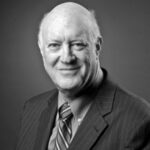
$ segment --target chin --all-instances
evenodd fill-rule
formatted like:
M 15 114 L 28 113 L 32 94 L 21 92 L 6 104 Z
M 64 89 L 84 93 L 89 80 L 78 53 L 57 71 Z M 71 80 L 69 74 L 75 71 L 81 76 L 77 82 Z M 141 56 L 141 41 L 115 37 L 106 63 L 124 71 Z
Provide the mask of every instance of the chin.
M 59 90 L 64 91 L 76 91 L 76 89 L 79 89 L 80 82 L 75 81 L 71 80 L 62 80 L 60 83 L 60 81 L 56 83 L 56 87 L 57 86 Z
M 72 85 L 65 84 L 61 85 L 63 84 L 59 85 L 58 84 L 58 88 L 61 90 L 65 90 L 69 91 L 75 89 L 76 86 Z

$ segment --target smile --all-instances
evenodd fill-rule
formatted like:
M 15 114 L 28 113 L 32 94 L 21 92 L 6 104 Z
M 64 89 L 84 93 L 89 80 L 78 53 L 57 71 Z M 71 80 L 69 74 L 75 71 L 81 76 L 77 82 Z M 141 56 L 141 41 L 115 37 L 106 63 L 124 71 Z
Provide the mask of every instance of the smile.
M 75 71 L 78 71 L 80 67 L 67 67 L 69 68 L 65 67 L 67 68 L 63 68 L 57 69 L 64 74 L 73 74 L 77 72 Z
M 79 69 L 79 67 L 75 67 L 73 68 L 61 68 L 58 70 L 66 71 L 70 71 Z

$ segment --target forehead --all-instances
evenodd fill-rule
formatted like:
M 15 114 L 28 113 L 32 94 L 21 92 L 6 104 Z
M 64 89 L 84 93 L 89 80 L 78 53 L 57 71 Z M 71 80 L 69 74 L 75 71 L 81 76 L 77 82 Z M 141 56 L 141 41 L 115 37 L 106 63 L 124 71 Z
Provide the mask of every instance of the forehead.
M 77 16 L 62 15 L 60 16 L 54 15 L 56 16 L 49 16 L 44 23 L 43 33 L 44 37 L 49 39 L 50 38 L 65 36 L 77 37 L 81 37 L 89 36 L 89 29 L 90 31 L 87 20 L 85 18 Z

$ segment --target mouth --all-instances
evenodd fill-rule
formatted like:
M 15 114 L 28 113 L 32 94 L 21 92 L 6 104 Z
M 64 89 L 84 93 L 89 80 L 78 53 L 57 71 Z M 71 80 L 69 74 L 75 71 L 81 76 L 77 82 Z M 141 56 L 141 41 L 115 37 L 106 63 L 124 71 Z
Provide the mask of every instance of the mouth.
M 57 69 L 63 73 L 68 73 L 66 74 L 70 73 L 74 73 L 78 70 L 79 70 L 80 67 L 66 67 L 62 68 Z
M 79 67 L 74 67 L 72 68 L 61 68 L 58 70 L 66 71 L 70 71 L 79 69 Z

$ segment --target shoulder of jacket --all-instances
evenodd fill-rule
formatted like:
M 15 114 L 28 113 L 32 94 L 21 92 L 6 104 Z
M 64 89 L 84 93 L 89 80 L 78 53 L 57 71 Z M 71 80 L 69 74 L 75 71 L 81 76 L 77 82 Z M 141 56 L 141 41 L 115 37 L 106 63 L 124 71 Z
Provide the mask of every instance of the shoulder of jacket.
M 137 118 L 141 119 L 139 118 L 142 117 L 146 117 L 150 118 L 150 104 L 148 100 L 146 100 L 143 98 L 123 88 L 121 88 L 118 86 L 117 85 L 115 97 L 116 104 L 120 104 L 120 106 L 122 109 L 123 110 L 124 108 L 124 111 L 132 116 L 132 112 L 135 116 L 136 113 Z
M 42 103 L 46 103 L 52 99 L 50 98 L 56 95 L 57 95 L 58 91 L 57 89 L 53 89 L 49 91 L 47 91 L 32 97 L 25 102 L 25 106 L 28 105 L 33 105 L 31 104 L 35 105 L 34 104 Z

